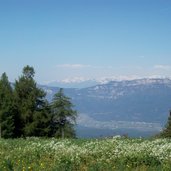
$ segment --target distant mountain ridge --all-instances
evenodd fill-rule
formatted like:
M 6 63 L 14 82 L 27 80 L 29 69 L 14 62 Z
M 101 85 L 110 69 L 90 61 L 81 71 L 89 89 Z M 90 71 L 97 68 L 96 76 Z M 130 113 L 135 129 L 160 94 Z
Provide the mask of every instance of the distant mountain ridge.
M 97 81 L 92 79 L 93 80 L 72 80 L 74 81 L 70 80 L 56 81 L 51 82 L 46 85 L 49 87 L 56 87 L 71 88 L 81 88 L 90 87 L 98 84 L 98 83 Z
M 157 77 L 153 78 L 139 78 L 134 76 L 130 77 L 123 76 L 121 77 L 105 77 L 94 79 L 90 79 L 81 77 L 67 78 L 66 79 L 47 82 L 46 85 L 50 87 L 55 87 L 72 88 L 84 88 L 91 87 L 102 84 L 107 84 L 107 83 L 115 81 L 116 82 L 120 82 L 138 80 L 147 80 L 145 81 L 154 80 L 166 80 L 170 78 L 164 78 L 155 76 Z
M 168 113 L 171 108 L 171 79 L 147 79 L 126 80 L 120 81 L 112 81 L 105 84 L 101 84 L 86 88 L 74 88 L 64 89 L 67 96 L 71 97 L 73 102 L 76 106 L 79 113 L 78 125 L 88 127 L 101 128 L 103 124 L 104 129 L 112 129 L 114 130 L 118 128 L 133 129 L 137 129 L 153 131 L 160 131 L 166 122 L 168 117 Z M 60 88 L 43 86 L 42 87 L 47 93 L 47 97 L 50 101 L 54 93 L 56 93 Z

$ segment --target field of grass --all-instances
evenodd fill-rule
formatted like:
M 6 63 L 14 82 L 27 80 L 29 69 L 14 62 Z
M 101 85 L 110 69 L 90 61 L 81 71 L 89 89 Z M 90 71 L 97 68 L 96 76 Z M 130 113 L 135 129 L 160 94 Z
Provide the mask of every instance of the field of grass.
M 15 170 L 16 171 L 44 171 L 86 171 L 124 171 L 122 170 L 131 171 L 171 171 L 171 140 L 167 139 L 155 139 L 151 140 L 122 138 L 118 137 L 113 137 L 114 138 L 84 140 L 82 139 L 69 140 L 69 139 L 62 140 L 56 139 L 45 139 L 33 138 L 8 140 L 0 139 L 0 170 L 9 171 Z

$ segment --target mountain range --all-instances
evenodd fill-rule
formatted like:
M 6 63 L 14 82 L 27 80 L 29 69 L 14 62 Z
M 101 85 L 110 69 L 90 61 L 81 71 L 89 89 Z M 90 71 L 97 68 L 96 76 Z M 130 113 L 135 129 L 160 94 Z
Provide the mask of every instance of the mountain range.
M 118 134 L 127 134 L 130 136 L 149 136 L 157 133 L 162 130 L 167 121 L 168 115 L 171 108 L 171 79 L 160 79 L 158 78 L 152 79 L 147 79 L 124 80 L 122 81 L 114 81 L 85 88 L 65 88 L 64 90 L 65 94 L 71 98 L 74 105 L 79 114 L 77 121 L 77 130 L 78 136 L 82 137 L 101 136 L 108 136 Z M 47 94 L 47 99 L 51 102 L 53 96 L 59 89 L 59 87 L 40 86 L 45 90 Z

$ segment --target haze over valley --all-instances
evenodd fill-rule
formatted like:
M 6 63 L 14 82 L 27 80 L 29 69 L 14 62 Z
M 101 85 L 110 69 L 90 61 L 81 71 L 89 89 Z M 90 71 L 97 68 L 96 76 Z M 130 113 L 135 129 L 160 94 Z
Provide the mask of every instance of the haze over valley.
M 77 120 L 77 130 L 78 136 L 82 137 L 101 136 L 106 136 L 120 134 L 127 134 L 131 136 L 149 136 L 160 132 L 166 123 L 171 107 L 170 101 L 171 97 L 171 80 L 167 78 L 148 78 L 144 79 L 129 80 L 115 81 L 111 81 L 105 84 L 100 84 L 93 86 L 85 88 L 64 88 L 66 95 L 70 96 L 75 106 L 79 113 L 79 116 Z M 47 97 L 50 102 L 54 93 L 60 88 L 56 87 L 42 86 L 42 87 L 47 93 Z M 89 133 L 88 135 L 87 130 Z

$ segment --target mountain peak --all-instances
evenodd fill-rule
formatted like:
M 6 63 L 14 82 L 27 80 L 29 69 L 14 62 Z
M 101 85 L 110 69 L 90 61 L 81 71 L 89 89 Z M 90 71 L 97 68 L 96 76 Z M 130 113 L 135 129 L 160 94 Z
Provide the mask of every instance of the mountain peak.
M 131 85 L 136 84 L 134 85 L 149 84 L 159 83 L 162 84 L 167 84 L 171 82 L 171 79 L 167 78 L 158 77 L 150 78 L 144 78 L 126 77 L 105 77 L 98 79 L 91 79 L 80 77 L 74 77 L 69 79 L 69 78 L 58 81 L 52 81 L 45 85 L 50 86 L 56 87 L 71 88 L 85 88 L 94 86 L 98 85 L 113 84 L 124 84 Z

